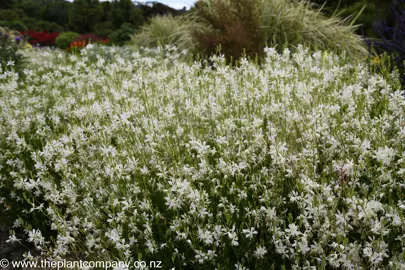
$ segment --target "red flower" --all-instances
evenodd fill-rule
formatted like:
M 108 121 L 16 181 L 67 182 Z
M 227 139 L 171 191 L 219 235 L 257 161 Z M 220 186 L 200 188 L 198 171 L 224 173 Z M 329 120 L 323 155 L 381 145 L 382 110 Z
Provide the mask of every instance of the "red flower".
M 56 37 L 61 33 L 56 32 L 52 33 L 44 32 L 38 32 L 31 30 L 27 30 L 29 31 L 25 31 L 21 32 L 21 34 L 28 37 L 28 41 L 31 45 L 48 46 L 53 46 L 55 45 L 55 41 Z

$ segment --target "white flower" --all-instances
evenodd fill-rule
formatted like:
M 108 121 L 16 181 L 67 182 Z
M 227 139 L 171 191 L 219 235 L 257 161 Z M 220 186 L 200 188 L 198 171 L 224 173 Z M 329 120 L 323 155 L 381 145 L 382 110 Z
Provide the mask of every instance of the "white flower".
M 211 245 L 213 242 L 213 236 L 211 232 L 207 230 L 203 230 L 200 228 L 198 228 L 198 238 L 207 245 Z
M 238 240 L 238 238 L 236 232 L 233 230 L 235 230 L 235 226 L 233 226 L 233 227 L 228 233 L 228 237 L 229 237 L 231 241 L 231 245 L 233 246 L 237 246 L 239 245 Z
M 253 238 L 254 234 L 255 235 L 259 233 L 254 229 L 256 228 L 252 227 L 249 229 L 243 229 L 242 232 L 246 234 L 246 238 L 251 239 L 249 238 Z
M 249 269 L 245 267 L 240 263 L 238 262 L 239 263 L 235 264 L 235 269 L 238 270 L 249 270 Z
M 34 258 L 30 252 L 29 250 L 28 253 L 24 253 L 23 256 L 24 257 L 23 261 L 29 260 L 30 261 L 34 260 Z
M 45 240 L 40 230 L 33 229 L 32 231 L 29 231 L 28 237 L 28 241 L 31 242 L 32 242 L 37 246 L 42 246 L 45 242 Z
M 375 151 L 375 155 L 374 156 L 377 160 L 381 162 L 385 165 L 389 165 L 393 159 L 395 157 L 396 153 L 395 149 L 385 146 L 383 147 L 379 147 L 378 150 Z
M 290 235 L 294 237 L 300 235 L 300 231 L 299 231 L 297 226 L 295 224 L 291 223 L 292 224 L 289 224 L 287 229 L 284 230 Z
M 97 254 L 100 260 L 110 259 L 112 252 L 117 260 L 128 260 L 144 252 L 144 258 L 166 253 L 185 269 L 201 264 L 201 268 L 222 265 L 225 253 L 233 252 L 237 259 L 230 266 L 242 269 L 260 259 L 265 265 L 271 245 L 281 259 L 291 262 L 291 269 L 314 269 L 325 262 L 329 268 L 401 268 L 401 248 L 388 250 L 393 239 L 401 247 L 405 242 L 402 229 L 405 202 L 396 198 L 405 185 L 401 180 L 405 172 L 405 153 L 402 148 L 405 135 L 405 99 L 403 91 L 379 74 L 372 74 L 365 63 L 348 57 L 320 51 L 313 54 L 303 46 L 280 54 L 273 48 L 266 48 L 266 58 L 257 65 L 244 57 L 238 66 L 226 65 L 224 55 L 211 57 L 211 63 L 181 61 L 171 46 L 135 51 L 129 47 L 108 47 L 88 45 L 80 56 L 43 48 L 26 53 L 29 61 L 23 77 L 14 71 L 0 72 L 0 188 L 4 189 L 0 203 L 8 211 L 43 216 L 57 236 L 51 241 L 30 225 L 30 220 L 15 221 L 15 227 L 23 227 L 43 258 L 63 259 L 79 250 L 84 254 Z M 13 233 L 6 242 L 21 241 Z M 368 237 L 350 237 L 354 232 Z
M 21 224 L 19 219 L 16 219 L 13 224 L 13 228 L 19 228 Z
M 117 229 L 113 229 L 107 233 L 106 234 L 109 239 L 113 242 L 115 243 L 119 243 L 120 239 L 120 237 L 119 233 Z
M 9 243 L 20 242 L 21 239 L 19 239 L 13 234 L 14 235 L 10 235 L 8 240 L 6 240 L 6 243 Z
M 254 254 L 255 257 L 259 259 L 262 259 L 267 252 L 266 248 L 261 246 L 258 246 L 255 251 Z

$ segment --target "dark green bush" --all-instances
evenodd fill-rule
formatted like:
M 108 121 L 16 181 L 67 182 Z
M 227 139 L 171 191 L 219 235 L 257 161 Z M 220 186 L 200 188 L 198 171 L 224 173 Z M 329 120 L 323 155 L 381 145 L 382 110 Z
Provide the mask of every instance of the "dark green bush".
M 16 30 L 17 31 L 26 31 L 28 30 L 24 23 L 20 22 L 22 21 L 15 20 L 13 21 L 0 21 L 0 27 L 3 27 Z
M 61 32 L 64 30 L 62 26 L 58 25 L 57 23 L 45 21 L 42 20 L 38 22 L 36 26 L 36 29 L 31 29 L 29 30 L 34 30 L 40 32 Z
M 12 10 L 0 10 L 0 20 L 3 21 L 8 21 L 19 20 L 19 17 L 17 13 Z
M 391 7 L 390 22 L 387 20 L 383 22 L 376 23 L 374 28 L 379 38 L 380 39 L 374 40 L 368 40 L 369 45 L 378 52 L 382 52 L 387 54 L 393 64 L 391 69 L 397 68 L 399 70 L 401 81 L 402 86 L 405 86 L 405 17 L 405 0 L 393 0 Z
M 81 35 L 75 32 L 65 32 L 63 33 L 62 33 L 56 38 L 55 43 L 56 46 L 61 49 L 65 49 L 69 48 L 70 44 L 78 37 Z
M 114 29 L 113 25 L 111 21 L 105 21 L 107 22 L 103 22 L 96 24 L 95 23 L 94 30 L 94 34 L 101 36 L 107 37 L 108 36 L 113 33 L 113 29 Z
M 112 43 L 116 45 L 125 45 L 123 44 L 131 40 L 131 36 L 135 34 L 136 30 L 131 24 L 125 23 L 120 27 L 120 28 L 108 36 L 111 42 Z
M 38 32 L 63 32 L 65 28 L 61 26 L 54 22 L 51 22 L 42 20 L 38 20 L 31 18 L 26 17 L 21 20 L 21 22 L 26 26 L 27 30 L 32 30 Z
M 389 7 L 391 0 L 354 0 L 327 1 L 321 0 L 309 0 L 314 3 L 320 6 L 324 4 L 323 12 L 329 16 L 337 12 L 341 18 L 351 17 L 359 15 L 355 22 L 361 26 L 355 31 L 359 34 L 370 36 L 376 36 L 373 28 L 373 24 L 378 21 L 381 21 L 387 16 L 386 11 L 389 10 Z

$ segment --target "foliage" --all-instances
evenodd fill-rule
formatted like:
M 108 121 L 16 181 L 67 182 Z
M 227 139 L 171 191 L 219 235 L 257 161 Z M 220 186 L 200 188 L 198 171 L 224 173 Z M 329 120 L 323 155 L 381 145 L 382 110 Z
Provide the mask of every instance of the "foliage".
M 299 44 L 304 44 L 314 49 L 326 49 L 338 52 L 343 50 L 352 55 L 357 57 L 367 55 L 367 50 L 363 41 L 362 37 L 353 32 L 357 28 L 350 23 L 349 18 L 342 20 L 337 16 L 327 17 L 323 15 L 321 8 L 316 8 L 309 2 L 305 0 L 300 1 L 282 0 L 261 0 L 262 20 L 261 24 L 265 33 L 265 39 L 269 45 L 276 46 L 281 50 L 284 46 L 296 46 Z
M 242 58 L 238 67 L 227 66 L 222 56 L 211 57 L 212 67 L 199 62 L 180 63 L 177 50 L 165 54 L 159 49 L 136 52 L 126 48 L 92 46 L 82 50 L 80 55 L 65 56 L 64 52 L 44 49 L 32 51 L 25 80 L 19 82 L 14 72 L 0 77 L 0 107 L 2 111 L 0 125 L 0 183 L 1 211 L 22 216 L 14 225 L 28 234 L 27 239 L 39 253 L 37 259 L 60 260 L 71 258 L 110 261 L 160 260 L 165 269 L 343 269 L 399 269 L 404 265 L 405 203 L 404 187 L 405 97 L 400 89 L 394 88 L 380 75 L 369 73 L 367 65 L 348 56 L 325 51 L 313 52 L 303 47 L 278 53 L 275 48 L 266 48 L 263 60 L 260 65 Z M 52 238 L 44 233 L 51 228 L 56 232 Z M 10 235 L 10 242 L 21 241 Z
M 120 28 L 108 36 L 110 41 L 115 45 L 123 45 L 129 41 L 131 40 L 131 36 L 135 34 L 136 30 L 132 25 L 128 24 L 123 24 Z
M 131 0 L 119 0 L 121 1 L 114 0 L 112 4 L 112 23 L 114 27 L 114 29 L 119 29 L 124 23 L 128 23 L 132 25 L 133 27 L 137 28 L 141 26 L 144 22 L 144 18 L 141 9 L 135 7 Z
M 18 15 L 15 11 L 11 10 L 0 10 L 0 21 L 12 21 L 19 20 L 19 16 Z
M 55 23 L 64 28 L 68 25 L 69 21 L 69 14 L 72 7 L 72 3 L 65 1 L 52 1 L 41 7 L 41 18 L 46 21 Z
M 174 18 L 170 16 L 156 17 L 134 38 L 134 42 L 142 45 L 155 46 L 159 43 L 177 45 L 179 37 L 187 40 L 189 45 L 181 47 L 193 48 L 197 47 L 207 54 L 212 54 L 220 46 L 226 57 L 236 59 L 245 53 L 252 57 L 263 54 L 263 49 L 266 44 L 276 47 L 281 51 L 286 47 L 295 47 L 300 44 L 304 44 L 314 50 L 321 49 L 326 49 L 336 52 L 345 51 L 354 57 L 364 57 L 368 54 L 363 38 L 353 32 L 357 28 L 350 23 L 348 19 L 342 20 L 335 16 L 329 18 L 324 16 L 321 9 L 314 9 L 314 6 L 307 1 L 277 0 L 199 0 L 196 5 L 196 9 L 191 15 Z
M 59 25 L 57 23 L 41 20 L 36 22 L 36 25 L 34 29 L 30 29 L 28 30 L 33 30 L 39 32 L 59 32 L 63 31 L 63 28 Z
M 20 21 L 26 26 L 24 27 L 17 26 L 19 31 L 32 30 L 39 32 L 56 32 L 75 31 L 82 34 L 91 32 L 100 35 L 107 36 L 120 28 L 122 24 L 128 23 L 137 29 L 144 24 L 145 20 L 158 14 L 169 14 L 178 15 L 184 11 L 178 11 L 160 3 L 140 3 L 129 0 L 115 0 L 111 2 L 95 0 L 75 0 L 71 1 L 61 0 L 1 0 L 0 7 L 0 20 L 5 22 Z M 2 26 L 12 27 L 16 27 L 3 23 Z
M 13 20 L 15 21 L 0 21 L 0 26 L 4 28 L 13 29 L 17 31 L 26 31 L 27 29 L 27 28 L 21 21 L 17 21 Z
M 22 21 L 28 30 L 32 30 L 38 32 L 59 32 L 63 31 L 63 28 L 59 25 L 53 22 L 50 22 L 41 20 L 37 20 L 30 18 L 24 18 Z
M 389 84 L 393 86 L 393 88 L 399 89 L 401 88 L 402 76 L 399 71 L 396 65 L 395 61 L 390 55 L 385 52 L 380 54 L 375 53 L 374 51 L 374 55 L 370 55 L 369 60 L 369 68 L 372 73 L 376 73 L 381 75 Z
M 85 41 L 87 45 L 87 43 L 101 42 L 106 40 L 106 38 L 104 37 L 98 36 L 94 34 L 83 34 L 74 39 L 74 41 Z
M 358 16 L 356 22 L 361 26 L 355 30 L 358 33 L 367 36 L 374 36 L 375 34 L 373 28 L 373 24 L 377 21 L 385 19 L 383 18 L 388 18 L 386 11 L 388 8 L 391 0 L 349 0 L 332 1 L 316 0 L 310 0 L 311 2 L 324 6 L 323 11 L 329 16 L 336 14 L 344 18 L 350 16 Z
M 103 44 L 105 45 L 109 43 L 109 40 L 106 38 L 92 34 L 83 34 L 85 35 L 81 35 L 74 39 L 72 43 L 70 44 L 69 51 L 81 51 L 79 50 L 85 47 L 89 44 Z
M 25 0 L 23 1 L 14 1 L 12 6 L 12 10 L 21 10 L 26 14 L 27 18 L 31 18 L 36 20 L 40 20 L 44 18 L 41 18 L 41 6 L 43 6 L 44 2 L 29 0 Z
M 238 59 L 245 54 L 251 57 L 259 56 L 264 53 L 265 41 L 260 22 L 260 6 L 258 1 L 246 0 L 231 1 L 225 0 L 212 0 L 208 1 L 199 1 L 196 5 L 196 15 L 210 27 L 194 30 L 194 34 L 201 50 L 207 55 L 211 55 L 217 52 L 219 46 L 221 46 L 221 53 L 224 53 L 229 61 Z
M 195 16 L 190 15 L 174 17 L 171 15 L 166 15 L 164 16 L 158 16 L 151 18 L 148 24 L 142 27 L 142 28 L 137 34 L 132 37 L 133 44 L 142 47 L 155 47 L 161 45 L 171 44 L 182 50 L 189 50 L 194 51 L 198 45 L 193 35 L 193 31 L 196 31 L 204 27 L 197 19 Z
M 103 10 L 100 5 L 98 0 L 75 0 L 71 9 L 69 16 L 69 24 L 72 29 L 77 32 L 82 33 L 88 33 L 93 31 L 95 26 L 99 21 L 102 15 Z
M 156 16 L 167 16 L 165 15 L 176 17 L 177 15 L 181 15 L 183 12 L 172 8 L 156 1 L 157 2 L 150 2 L 147 4 L 143 4 L 139 2 L 137 2 L 137 6 L 141 9 L 145 20 L 148 20 Z
M 51 33 L 47 32 L 38 32 L 31 30 L 27 31 L 25 31 L 21 32 L 21 34 L 26 37 L 29 43 L 30 44 L 36 46 L 54 46 L 55 44 L 55 40 L 59 35 L 61 33 L 55 32 Z
M 104 22 L 98 23 L 94 26 L 94 32 L 96 35 L 103 36 L 108 36 L 113 33 L 113 29 L 114 29 L 112 22 L 113 21 L 108 21 Z
M 6 9 L 11 8 L 13 1 L 14 0 L 2 0 L 0 3 L 0 9 Z
M 18 31 L 9 30 L 6 28 L 0 27 L 0 74 L 2 74 L 6 71 L 10 71 L 13 70 L 17 72 L 20 72 L 26 59 L 24 57 L 20 52 L 20 48 L 23 41 Z
M 62 33 L 56 38 L 55 43 L 56 46 L 61 49 L 65 49 L 69 48 L 70 44 L 78 37 L 81 35 L 75 32 L 65 32 L 63 33 Z
M 404 64 L 405 58 L 405 0 L 393 0 L 391 7 L 394 22 L 391 25 L 386 22 L 383 22 L 375 24 L 375 30 L 380 40 L 368 40 L 368 43 L 375 49 L 379 52 L 385 52 L 389 54 L 396 66 L 399 70 L 401 75 L 401 81 L 403 86 L 405 86 L 405 68 Z

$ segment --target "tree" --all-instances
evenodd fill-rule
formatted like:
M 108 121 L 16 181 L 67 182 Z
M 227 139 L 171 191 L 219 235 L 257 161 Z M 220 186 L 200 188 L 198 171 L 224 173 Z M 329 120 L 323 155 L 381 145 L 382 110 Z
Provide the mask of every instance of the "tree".
M 0 3 L 0 9 L 8 9 L 12 7 L 13 1 L 14 0 L 1 0 Z
M 102 14 L 101 22 L 112 22 L 112 3 L 108 1 L 103 1 L 105 2 L 101 2 L 102 7 L 103 11 L 103 16 Z
M 74 0 L 72 8 L 69 14 L 69 24 L 71 28 L 77 32 L 82 33 L 88 33 L 93 31 L 94 27 L 100 20 L 103 14 L 103 10 L 101 5 L 98 0 Z
M 135 7 L 135 5 L 130 1 L 132 0 L 115 0 L 112 4 L 112 20 L 114 28 L 116 29 L 120 28 L 123 23 L 128 23 L 136 27 L 137 27 L 143 24 L 144 20 L 143 16 L 142 11 L 141 9 Z
M 19 17 L 17 13 L 12 10 L 0 10 L 0 21 L 10 21 L 19 20 Z
M 33 18 L 37 20 L 41 20 L 41 5 L 38 1 L 26 0 L 20 0 L 18 1 L 14 1 L 13 6 L 13 10 L 20 9 L 25 13 L 27 17 Z
M 47 21 L 54 22 L 62 26 L 64 26 L 68 24 L 69 20 L 69 13 L 72 6 L 72 4 L 68 2 L 62 1 L 57 1 L 53 2 L 50 2 L 43 6 L 41 10 L 42 18 Z
M 152 2 L 152 5 L 141 5 L 141 8 L 145 19 L 149 19 L 155 16 L 160 15 L 169 15 L 169 14 L 174 16 L 178 15 L 182 13 L 182 11 L 179 11 L 168 6 L 157 2 Z

